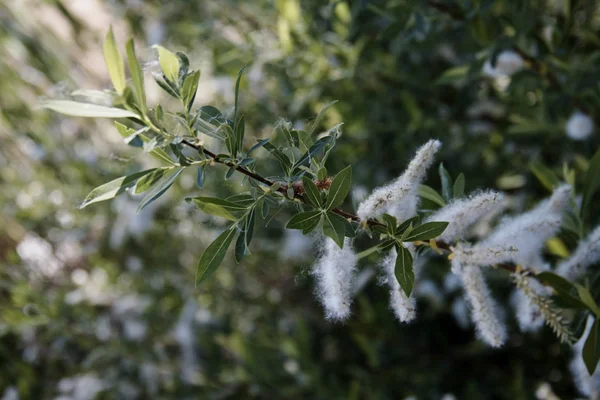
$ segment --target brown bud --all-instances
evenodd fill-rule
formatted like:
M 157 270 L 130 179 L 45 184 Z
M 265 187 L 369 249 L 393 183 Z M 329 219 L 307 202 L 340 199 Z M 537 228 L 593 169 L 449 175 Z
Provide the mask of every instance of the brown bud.
M 332 179 L 333 178 L 329 177 L 325 180 L 317 180 L 314 182 L 318 189 L 321 190 L 329 189 L 332 183 Z
M 293 188 L 295 193 L 299 195 L 302 195 L 304 192 L 304 187 L 302 182 L 301 181 L 297 181 L 293 183 Z

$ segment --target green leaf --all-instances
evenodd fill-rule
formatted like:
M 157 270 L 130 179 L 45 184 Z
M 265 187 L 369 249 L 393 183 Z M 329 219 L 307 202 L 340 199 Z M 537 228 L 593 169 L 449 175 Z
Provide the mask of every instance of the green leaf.
M 239 90 L 241 79 L 243 75 L 244 70 L 246 66 L 243 66 L 238 73 L 238 75 L 236 81 L 235 90 L 234 111 L 233 119 L 234 123 L 237 119 L 238 105 L 239 94 Z
M 99 186 L 91 191 L 80 206 L 80 210 L 87 206 L 94 203 L 111 199 L 124 192 L 128 188 L 133 186 L 136 182 L 140 178 L 155 171 L 157 169 L 150 169 L 126 176 L 121 177 L 100 186 Z
M 123 60 L 117 48 L 115 39 L 112 27 L 110 27 L 105 39 L 103 48 L 104 58 L 106 63 L 110 78 L 116 91 L 121 96 L 126 86 L 124 64 Z
M 326 180 L 328 175 L 327 170 L 325 167 L 321 167 L 318 171 L 317 176 L 318 180 L 323 181 L 325 181 Z
M 135 135 L 136 131 L 116 121 L 115 120 L 115 125 L 118 131 L 125 140 L 124 140 L 129 146 L 136 147 L 143 147 L 143 142 L 139 134 Z
M 446 205 L 446 203 L 444 199 L 432 188 L 426 185 L 422 184 L 420 185 L 419 186 L 419 196 L 423 198 L 431 201 L 441 206 L 442 207 Z
M 323 227 L 323 233 L 327 236 L 334 240 L 335 243 L 341 248 L 343 248 L 346 228 L 346 224 L 345 219 L 337 214 L 328 211 L 325 215 Z
M 397 225 L 397 219 L 393 216 L 389 214 L 385 213 L 382 216 L 382 217 L 387 227 L 387 231 L 390 235 L 394 235 L 396 231 Z
M 534 277 L 539 281 L 553 288 L 561 299 L 565 302 L 568 308 L 579 308 L 588 309 L 587 305 L 571 294 L 577 290 L 573 284 L 564 278 L 551 272 L 546 271 L 536 274 Z
M 175 164 L 167 152 L 160 148 L 155 148 L 148 153 L 155 158 L 159 160 L 163 161 L 170 165 L 175 165 Z M 115 125 L 117 129 L 123 138 L 127 139 L 136 133 L 136 131 L 120 123 L 115 121 Z M 148 143 L 150 140 L 149 138 L 141 133 L 140 133 L 135 136 L 135 138 L 128 143 L 131 146 L 139 147 L 143 147 L 144 143 Z
M 308 135 L 311 136 L 315 131 L 317 127 L 318 129 L 319 124 L 323 118 L 328 109 L 336 103 L 339 102 L 336 100 L 329 103 L 323 107 L 317 116 L 308 132 Z
M 196 94 L 199 82 L 200 75 L 200 71 L 196 71 L 185 78 L 181 92 L 182 94 L 182 100 L 184 105 L 189 111 L 194 101 Z
M 240 193 L 242 194 L 238 194 L 228 197 L 226 200 L 239 206 L 243 206 L 247 208 L 248 207 L 254 203 L 255 201 L 252 195 L 247 193 Z
M 597 317 L 594 322 L 586 340 L 583 347 L 582 354 L 583 359 L 587 369 L 590 375 L 594 374 L 600 359 L 600 335 L 599 328 L 600 321 Z
M 452 83 L 463 79 L 467 77 L 469 71 L 470 65 L 463 65 L 461 66 L 453 67 L 447 70 L 437 79 L 436 84 L 438 85 Z
M 279 162 L 283 170 L 288 174 L 292 166 L 292 163 L 288 156 L 281 151 L 280 149 L 268 142 L 263 143 L 263 148 L 270 152 Z
M 402 222 L 397 228 L 396 230 L 396 234 L 401 234 L 405 232 L 408 228 L 414 226 L 418 224 L 420 218 L 419 216 L 415 216 Z
M 192 201 L 202 210 L 206 213 L 215 216 L 221 217 L 233 221 L 238 219 L 230 213 L 234 212 L 238 212 L 247 210 L 247 206 L 223 199 L 210 197 L 195 197 L 193 198 L 187 198 L 186 201 Z
M 585 175 L 584 182 L 583 191 L 582 189 L 583 196 L 581 212 L 581 216 L 586 215 L 591 201 L 593 197 L 596 192 L 600 187 L 600 148 L 595 154 L 590 161 L 588 169 Z
M 146 175 L 138 180 L 135 187 L 134 194 L 138 194 L 144 192 L 149 189 L 159 181 L 171 168 L 158 168 L 151 173 Z
M 332 138 L 331 136 L 327 136 L 320 139 L 313 143 L 310 147 L 301 157 L 294 165 L 294 175 L 299 169 L 299 167 L 304 166 L 309 164 L 311 158 L 324 147 L 327 143 L 331 142 Z
M 463 196 L 465 189 L 465 177 L 464 173 L 460 173 L 457 177 L 454 183 L 453 188 L 453 197 L 455 198 L 459 198 Z
M 315 208 L 320 209 L 322 205 L 320 193 L 317 187 L 314 182 L 305 175 L 302 179 L 304 190 L 304 197 L 309 204 Z
M 236 124 L 235 125 L 235 133 L 236 147 L 238 151 L 242 151 L 243 149 L 243 141 L 245 133 L 245 118 L 243 114 L 238 120 Z
M 600 309 L 596 303 L 593 297 L 587 288 L 579 284 L 574 283 L 575 288 L 576 287 L 580 300 L 586 305 L 588 309 L 594 313 L 596 317 L 600 317 Z
M 178 83 L 178 78 L 180 66 L 179 58 L 175 54 L 163 47 L 159 45 L 151 46 L 158 51 L 159 62 L 161 69 L 163 73 L 167 79 L 174 83 Z
M 204 169 L 205 169 L 203 165 L 202 165 L 198 167 L 196 179 L 196 183 L 198 187 L 198 188 L 202 189 L 204 185 L 205 177 L 205 173 Z
M 255 144 L 248 150 L 247 154 L 249 155 L 255 150 L 259 148 L 264 146 L 265 144 L 269 142 L 270 139 L 264 139 L 262 140 L 258 140 L 256 144 Z
M 529 167 L 532 172 L 542 184 L 544 187 L 550 191 L 552 191 L 554 187 L 558 186 L 560 183 L 560 181 L 556 175 L 547 167 L 539 161 L 533 161 L 529 163 Z
M 286 225 L 286 229 L 298 229 L 303 231 L 303 233 L 308 233 L 316 228 L 319 223 L 321 218 L 322 212 L 318 210 L 312 210 L 314 211 L 303 212 L 296 214 L 290 219 Z
M 181 98 L 177 90 L 164 81 L 162 77 L 159 77 L 153 76 L 153 78 L 158 85 L 165 91 L 174 98 L 179 99 Z
M 46 108 L 62 114 L 78 117 L 103 118 L 141 118 L 136 114 L 127 110 L 112 107 L 108 107 L 95 104 L 78 102 L 69 100 L 46 100 L 39 105 L 43 108 Z
M 328 211 L 342 204 L 348 193 L 350 189 L 352 182 L 352 170 L 350 165 L 337 174 L 334 179 L 329 189 L 327 197 L 327 201 L 325 207 Z
M 444 168 L 443 163 L 440 163 L 439 168 L 439 173 L 441 181 L 442 187 L 442 193 L 444 198 L 448 203 L 452 198 L 452 179 L 448 171 Z
M 413 229 L 410 233 L 403 241 L 424 241 L 436 238 L 445 230 L 449 223 L 447 222 L 427 222 Z
M 184 168 L 175 168 L 169 173 L 162 177 L 152 188 L 142 200 L 137 210 L 138 213 L 144 208 L 158 198 L 167 191 Z
M 208 246 L 202 255 L 198 263 L 196 273 L 196 287 L 214 273 L 223 260 L 236 232 L 235 226 L 231 226 L 226 230 L 214 241 Z
M 135 96 L 136 100 L 141 112 L 145 114 L 147 109 L 146 104 L 146 98 L 144 84 L 144 80 L 143 71 L 136 57 L 135 52 L 135 48 L 134 43 L 132 38 L 127 43 L 126 48 L 128 64 L 131 77 L 133 84 Z
M 240 263 L 242 259 L 246 254 L 248 249 L 246 244 L 245 241 L 245 236 L 243 230 L 238 236 L 235 246 L 235 257 L 236 263 Z
M 410 297 L 414 286 L 414 280 L 413 259 L 410 251 L 403 246 L 397 244 L 396 248 L 398 253 L 395 266 L 395 275 L 397 280 L 407 297 Z

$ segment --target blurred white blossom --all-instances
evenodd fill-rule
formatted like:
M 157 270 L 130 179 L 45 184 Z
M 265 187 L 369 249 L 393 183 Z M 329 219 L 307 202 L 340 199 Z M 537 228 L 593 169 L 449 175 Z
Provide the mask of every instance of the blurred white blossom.
M 587 115 L 579 111 L 575 111 L 570 117 L 567 122 L 565 127 L 567 136 L 572 139 L 578 141 L 587 139 L 592 133 L 594 129 L 594 123 L 592 119 Z

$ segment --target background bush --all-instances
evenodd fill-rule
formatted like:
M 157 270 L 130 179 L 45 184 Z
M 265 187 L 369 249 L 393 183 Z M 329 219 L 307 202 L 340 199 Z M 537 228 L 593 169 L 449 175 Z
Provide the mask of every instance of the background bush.
M 329 164 L 332 172 L 352 163 L 357 197 L 402 172 L 417 146 L 434 137 L 445 142 L 440 158 L 453 176 L 465 173 L 468 191 L 487 186 L 514 194 L 514 209 L 523 210 L 548 194 L 548 176 L 563 180 L 563 165 L 573 169 L 578 186 L 600 141 L 596 131 L 585 142 L 567 138 L 564 124 L 577 109 L 597 120 L 600 6 L 594 1 L 297 1 L 56 1 L 10 0 L 0 6 L 0 138 L 0 207 L 0 392 L 25 398 L 290 398 L 440 398 L 448 392 L 460 398 L 531 398 L 542 383 L 549 383 L 558 396 L 571 399 L 577 393 L 567 366 L 572 353 L 546 329 L 537 334 L 520 334 L 508 305 L 509 282 L 501 275 L 493 289 L 505 306 L 513 329 L 507 346 L 495 351 L 476 340 L 472 327 L 456 318 L 457 291 L 444 283 L 447 265 L 433 262 L 426 266 L 426 282 L 421 287 L 417 322 L 401 326 L 387 309 L 387 292 L 378 286 L 374 265 L 360 264 L 364 285 L 358 293 L 352 318 L 344 325 L 328 323 L 314 297 L 310 267 L 314 257 L 311 241 L 282 229 L 287 216 L 276 215 L 254 241 L 251 255 L 238 266 L 230 256 L 212 279 L 196 291 L 193 280 L 196 260 L 222 223 L 181 202 L 184 196 L 194 191 L 194 176 L 183 175 L 177 188 L 136 216 L 137 200 L 128 195 L 79 211 L 78 204 L 93 187 L 153 162 L 126 147 L 110 122 L 70 119 L 35 109 L 41 97 L 62 98 L 75 88 L 110 88 L 102 56 L 102 40 L 111 23 L 120 43 L 133 34 L 149 74 L 159 69 L 150 45 L 157 43 L 187 52 L 202 74 L 196 105 L 210 104 L 232 111 L 234 78 L 242 65 L 248 65 L 241 93 L 248 137 L 267 138 L 281 116 L 303 127 L 331 100 L 340 100 L 327 114 L 323 128 L 343 122 L 343 135 Z M 525 66 L 509 77 L 494 75 L 483 65 L 507 49 L 525 56 Z M 563 231 L 560 246 L 548 248 L 547 259 L 557 260 L 576 245 L 577 236 Z M 202 195 L 240 192 L 239 178 L 206 188 Z M 170 101 L 148 78 L 149 103 Z M 583 224 L 586 229 L 598 225 L 598 210 L 593 205 Z M 439 177 L 431 172 L 427 184 L 439 188 Z M 223 171 L 217 168 L 210 173 L 221 179 Z

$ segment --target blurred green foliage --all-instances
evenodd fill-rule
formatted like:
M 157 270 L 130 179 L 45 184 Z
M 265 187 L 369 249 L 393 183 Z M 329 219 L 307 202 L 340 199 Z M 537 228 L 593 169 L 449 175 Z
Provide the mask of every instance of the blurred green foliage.
M 489 186 L 513 193 L 523 208 L 548 194 L 542 176 L 564 180 L 564 165 L 572 172 L 579 194 L 585 170 L 600 141 L 597 131 L 586 141 L 571 141 L 565 134 L 565 121 L 578 108 L 598 121 L 600 60 L 598 56 L 600 7 L 597 1 L 556 0 L 480 1 L 311 0 L 199 1 L 49 1 L 17 0 L 0 4 L 0 188 L 0 393 L 14 387 L 23 398 L 123 398 L 248 398 L 393 399 L 410 396 L 437 399 L 450 392 L 459 398 L 531 398 L 541 382 L 548 382 L 559 396 L 570 399 L 576 394 L 568 368 L 570 348 L 559 345 L 550 331 L 521 335 L 514 326 L 507 347 L 492 351 L 477 340 L 471 328 L 457 323 L 450 309 L 458 293 L 444 288 L 445 264 L 432 262 L 424 271 L 434 290 L 421 293 L 418 322 L 402 327 L 387 309 L 387 292 L 377 285 L 373 265 L 361 265 L 366 282 L 358 294 L 352 319 L 345 325 L 328 324 L 312 294 L 310 244 L 295 235 L 280 235 L 287 218 L 276 215 L 253 243 L 251 256 L 238 266 L 229 256 L 214 277 L 196 291 L 193 280 L 197 257 L 216 234 L 220 223 L 180 201 L 194 189 L 195 177 L 185 175 L 171 193 L 136 216 L 137 201 L 126 197 L 79 211 L 78 206 L 90 189 L 117 177 L 153 165 L 126 146 L 109 122 L 64 118 L 35 108 L 42 97 L 62 98 L 75 87 L 107 88 L 111 85 L 102 60 L 102 41 L 111 23 L 120 44 L 132 33 L 147 60 L 147 74 L 158 69 L 150 45 L 159 44 L 191 53 L 191 64 L 202 69 L 197 105 L 210 104 L 232 111 L 234 78 L 242 65 L 248 65 L 240 95 L 249 137 L 268 138 L 280 116 L 304 127 L 327 102 L 339 100 L 327 114 L 322 127 L 345 123 L 330 169 L 335 172 L 352 163 L 355 183 L 369 190 L 400 172 L 417 146 L 433 136 L 445 142 L 441 158 L 453 177 L 465 173 L 467 191 Z M 503 50 L 516 50 L 527 56 L 524 67 L 509 78 L 483 75 L 484 64 Z M 239 178 L 205 188 L 201 195 L 223 195 L 242 191 Z M 508 305 L 509 282 L 494 278 L 494 292 Z M 584 231 L 599 223 L 598 209 L 592 206 L 582 226 Z M 564 233 L 560 236 L 569 251 L 578 238 Z M 531 161 L 544 166 L 546 174 L 530 168 Z M 206 174 L 221 177 L 225 170 L 215 168 Z M 429 185 L 441 187 L 433 173 Z M 159 92 L 148 89 L 151 103 Z

